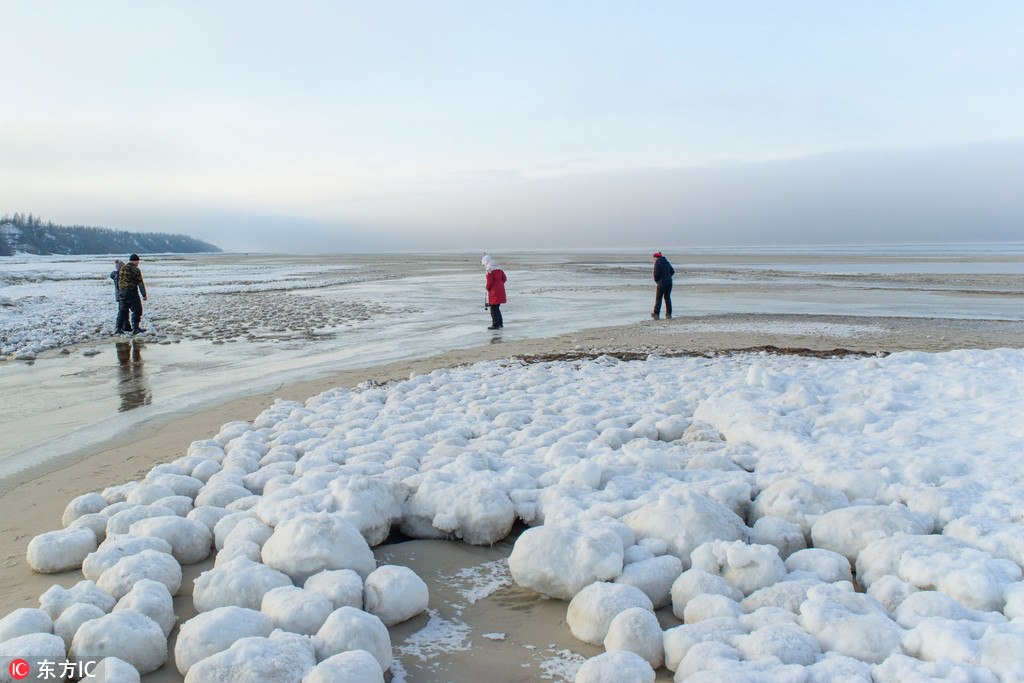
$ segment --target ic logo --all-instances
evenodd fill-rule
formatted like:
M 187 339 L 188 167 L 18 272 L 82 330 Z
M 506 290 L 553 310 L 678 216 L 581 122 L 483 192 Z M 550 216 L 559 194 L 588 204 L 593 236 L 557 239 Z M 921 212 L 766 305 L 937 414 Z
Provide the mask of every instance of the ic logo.
M 27 661 L 20 659 L 14 659 L 9 666 L 9 673 L 13 679 L 18 680 L 25 679 L 30 674 L 30 667 Z

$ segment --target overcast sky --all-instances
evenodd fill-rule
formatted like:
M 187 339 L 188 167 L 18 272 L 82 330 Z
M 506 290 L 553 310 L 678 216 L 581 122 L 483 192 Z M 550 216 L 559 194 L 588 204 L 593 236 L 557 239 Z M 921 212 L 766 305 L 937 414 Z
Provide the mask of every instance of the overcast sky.
M 1024 229 L 1024 4 L 1018 0 L 885 2 L 532 1 L 346 2 L 2 0 L 0 12 L 0 213 L 31 212 L 53 222 L 189 234 L 233 251 L 333 252 L 354 250 L 676 248 L 690 246 L 897 242 L 1021 241 Z

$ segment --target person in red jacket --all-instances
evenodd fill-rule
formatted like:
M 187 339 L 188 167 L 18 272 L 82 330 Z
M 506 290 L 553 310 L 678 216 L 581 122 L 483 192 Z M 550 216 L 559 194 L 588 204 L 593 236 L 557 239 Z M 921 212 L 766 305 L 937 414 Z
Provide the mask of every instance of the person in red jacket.
M 492 325 L 486 329 L 494 330 L 503 328 L 503 319 L 500 310 L 500 304 L 506 303 L 506 294 L 504 284 L 508 279 L 497 263 L 491 256 L 485 255 L 481 261 L 486 270 L 486 281 L 487 301 L 492 319 Z

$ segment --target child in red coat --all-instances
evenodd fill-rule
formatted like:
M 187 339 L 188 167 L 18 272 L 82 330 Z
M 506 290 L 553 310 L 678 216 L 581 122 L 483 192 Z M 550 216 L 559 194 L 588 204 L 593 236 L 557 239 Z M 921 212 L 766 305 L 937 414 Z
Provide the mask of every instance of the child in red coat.
M 487 299 L 492 319 L 492 325 L 487 329 L 494 330 L 503 328 L 503 319 L 500 310 L 500 304 L 506 303 L 506 294 L 504 284 L 508 279 L 497 263 L 491 256 L 485 255 L 481 261 L 486 271 L 486 283 Z

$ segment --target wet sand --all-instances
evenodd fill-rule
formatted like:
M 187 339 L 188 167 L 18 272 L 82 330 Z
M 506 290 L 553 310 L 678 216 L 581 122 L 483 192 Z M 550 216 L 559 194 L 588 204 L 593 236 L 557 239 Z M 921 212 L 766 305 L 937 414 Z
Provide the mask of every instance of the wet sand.
M 197 413 L 142 427 L 133 435 L 105 445 L 55 470 L 22 472 L 13 487 L 1 494 L 3 560 L 0 569 L 0 615 L 17 608 L 37 606 L 39 595 L 55 583 L 68 587 L 82 579 L 79 571 L 47 576 L 33 573 L 26 564 L 25 547 L 34 535 L 58 528 L 64 507 L 75 496 L 143 477 L 153 465 L 182 456 L 193 440 L 213 437 L 224 422 L 252 419 L 277 398 L 300 401 L 333 387 L 352 387 L 367 380 L 383 383 L 439 368 L 510 357 L 548 359 L 610 353 L 636 357 L 652 354 L 716 354 L 739 350 L 826 355 L 851 352 L 870 354 L 912 350 L 935 352 L 963 348 L 1024 347 L 1023 322 L 876 317 L 741 314 L 660 321 L 589 330 L 543 339 L 529 339 L 451 351 L 428 358 L 395 362 L 367 369 L 350 370 L 212 406 Z M 557 680 L 567 662 L 599 653 L 599 649 L 574 640 L 564 623 L 566 602 L 544 600 L 512 585 L 501 586 L 471 603 L 460 591 L 460 583 L 452 577 L 462 570 L 502 561 L 512 549 L 509 540 L 487 549 L 440 541 L 413 541 L 379 546 L 375 554 L 384 561 L 411 566 L 430 585 L 435 621 L 424 615 L 392 629 L 392 641 L 409 681 L 482 680 L 537 680 L 545 676 Z M 181 621 L 191 617 L 191 580 L 212 566 L 212 559 L 186 568 L 181 594 L 175 601 Z M 425 625 L 430 633 L 446 636 L 446 647 L 438 649 L 405 641 Z M 172 660 L 160 670 L 143 678 L 147 681 L 181 681 Z M 662 616 L 665 627 L 676 624 L 670 612 Z

